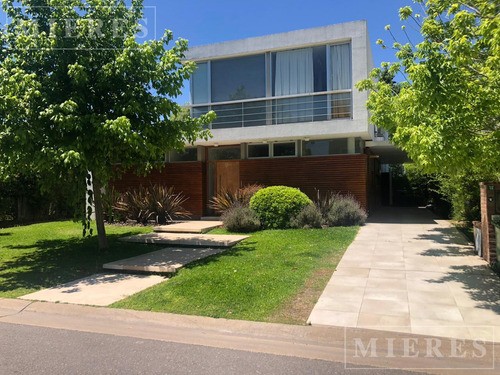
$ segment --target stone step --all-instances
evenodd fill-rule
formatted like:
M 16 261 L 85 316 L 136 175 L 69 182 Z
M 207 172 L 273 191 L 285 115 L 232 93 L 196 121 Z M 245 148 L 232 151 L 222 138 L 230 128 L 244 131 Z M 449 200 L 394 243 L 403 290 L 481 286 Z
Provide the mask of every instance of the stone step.
M 179 233 L 166 233 L 157 232 L 153 233 L 143 234 L 128 237 L 120 238 L 120 241 L 140 243 L 175 246 L 214 247 L 230 247 L 249 237 L 250 236 L 238 235 L 213 235 L 201 234 Z
M 182 233 L 205 233 L 211 230 L 223 225 L 222 221 L 196 221 L 193 220 L 189 221 L 178 222 L 173 224 L 156 226 L 153 229 L 154 232 L 159 232 Z
M 103 269 L 136 272 L 172 273 L 173 273 L 187 264 L 227 250 L 222 248 L 191 248 L 171 247 L 130 258 L 108 263 L 103 265 Z

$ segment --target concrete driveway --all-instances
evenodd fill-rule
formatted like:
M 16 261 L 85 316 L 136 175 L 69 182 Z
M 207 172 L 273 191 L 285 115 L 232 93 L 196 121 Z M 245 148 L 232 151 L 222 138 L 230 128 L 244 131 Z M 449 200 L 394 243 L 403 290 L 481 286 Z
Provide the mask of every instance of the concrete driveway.
M 473 248 L 467 241 L 448 221 L 436 219 L 428 210 L 415 208 L 382 208 L 370 218 L 346 252 L 310 316 L 308 321 L 313 325 L 329 325 L 365 328 L 467 339 L 483 339 L 489 341 L 500 341 L 500 278 L 492 272 L 487 263 L 475 254 Z

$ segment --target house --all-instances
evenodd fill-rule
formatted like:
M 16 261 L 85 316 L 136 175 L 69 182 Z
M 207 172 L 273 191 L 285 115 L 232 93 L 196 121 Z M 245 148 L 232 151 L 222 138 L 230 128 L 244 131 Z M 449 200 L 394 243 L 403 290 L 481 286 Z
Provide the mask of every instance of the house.
M 154 183 L 172 185 L 189 197 L 186 207 L 196 216 L 209 215 L 208 200 L 221 189 L 233 189 L 255 183 L 266 185 L 285 185 L 297 187 L 310 196 L 314 196 L 316 189 L 354 195 L 362 205 L 368 208 L 378 204 L 380 193 L 380 165 L 401 159 L 402 153 L 387 141 L 387 136 L 369 123 L 369 114 L 365 104 L 369 93 L 357 91 L 355 83 L 367 77 L 374 66 L 366 21 L 356 21 L 347 23 L 195 47 L 188 50 L 187 59 L 196 62 L 197 68 L 191 79 L 191 113 L 194 117 L 213 109 L 218 117 L 210 126 L 213 138 L 188 146 L 184 153 L 168 152 L 165 168 L 160 172 L 154 172 L 145 179 L 127 175 L 117 187 Z

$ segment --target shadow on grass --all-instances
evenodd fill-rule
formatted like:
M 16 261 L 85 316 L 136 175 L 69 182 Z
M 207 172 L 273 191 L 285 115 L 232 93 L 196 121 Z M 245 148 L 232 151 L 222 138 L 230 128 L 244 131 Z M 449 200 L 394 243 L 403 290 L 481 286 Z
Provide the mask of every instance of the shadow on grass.
M 54 286 L 88 276 L 100 271 L 103 263 L 114 261 L 158 250 L 158 246 L 118 242 L 119 238 L 136 234 L 133 230 L 127 233 L 115 234 L 108 234 L 109 249 L 101 252 L 98 248 L 98 241 L 96 237 L 87 238 L 77 237 L 61 240 L 42 240 L 29 245 L 17 246 L 13 245 L 5 248 L 24 250 L 24 254 L 17 256 L 14 260 L 6 261 L 0 265 L 0 293 L 13 292 L 17 289 L 40 289 Z

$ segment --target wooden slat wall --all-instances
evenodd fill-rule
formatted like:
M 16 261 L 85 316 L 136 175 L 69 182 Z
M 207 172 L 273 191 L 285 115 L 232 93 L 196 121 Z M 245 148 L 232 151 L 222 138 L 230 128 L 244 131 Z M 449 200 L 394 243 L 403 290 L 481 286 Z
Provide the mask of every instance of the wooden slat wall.
M 113 182 L 115 189 L 122 192 L 128 189 L 137 187 L 140 185 L 147 186 L 151 184 L 158 184 L 166 186 L 174 186 L 176 192 L 181 192 L 190 199 L 185 202 L 184 207 L 192 213 L 193 217 L 199 217 L 203 216 L 206 202 L 205 192 L 206 180 L 206 172 L 205 163 L 201 162 L 184 162 L 180 163 L 168 163 L 163 167 L 161 171 L 155 170 L 145 177 L 141 177 L 129 172 L 123 174 L 121 179 Z
M 338 155 L 319 157 L 287 158 L 259 159 L 240 160 L 240 177 L 242 186 L 249 184 L 258 183 L 269 186 L 274 185 L 285 185 L 299 188 L 311 198 L 315 197 L 315 188 L 325 192 L 329 190 L 339 192 L 343 194 L 353 194 L 366 209 L 368 205 L 367 178 L 368 156 L 364 154 Z

